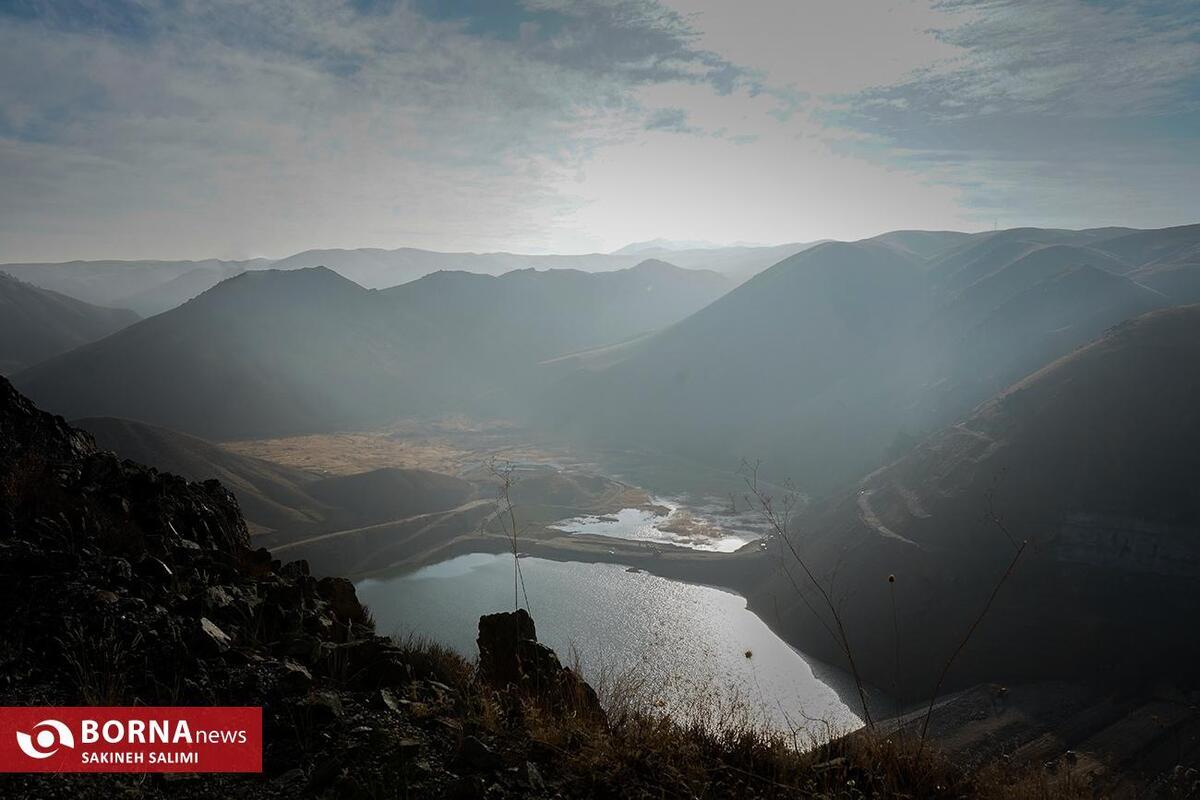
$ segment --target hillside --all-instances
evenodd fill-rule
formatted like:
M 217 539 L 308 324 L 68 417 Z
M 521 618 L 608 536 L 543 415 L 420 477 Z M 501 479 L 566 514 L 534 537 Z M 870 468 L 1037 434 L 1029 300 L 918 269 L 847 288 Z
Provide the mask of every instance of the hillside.
M 237 261 L 211 259 L 195 261 L 129 261 L 111 260 L 0 264 L 0 272 L 7 272 L 35 285 L 95 304 L 132 309 L 146 317 L 175 307 L 228 278 L 245 271 L 267 269 L 289 270 L 324 266 L 365 287 L 382 289 L 400 285 L 439 271 L 463 271 L 496 276 L 516 270 L 573 270 L 596 272 L 626 270 L 649 258 L 660 258 L 687 269 L 716 271 L 736 285 L 780 260 L 801 251 L 816 243 L 796 243 L 773 246 L 742 246 L 684 249 L 649 249 L 644 251 L 564 255 L 500 253 L 455 253 L 406 248 L 390 250 L 375 248 L 308 250 L 275 260 L 260 258 Z
M 140 420 L 213 440 L 374 427 L 403 416 L 462 412 L 505 414 L 532 391 L 537 362 L 576 349 L 611 343 L 676 321 L 719 296 L 728 287 L 721 276 L 650 262 L 604 275 L 569 271 L 521 271 L 498 277 L 442 272 L 387 291 L 369 291 L 327 269 L 255 270 L 231 278 L 180 307 L 15 377 L 21 389 L 66 417 L 113 416 Z
M 122 304 L 131 308 L 144 316 L 150 316 L 179 306 L 225 280 L 247 271 L 248 266 L 242 263 L 218 262 L 214 264 L 198 266 L 174 278 L 162 283 L 153 282 L 150 286 L 123 297 Z
M 797 243 L 777 246 L 674 249 L 656 248 L 632 251 L 619 250 L 610 254 L 599 253 L 576 255 L 440 252 L 409 248 L 390 250 L 366 248 L 356 249 L 310 250 L 276 261 L 272 266 L 278 270 L 324 265 L 369 288 L 385 288 L 399 285 L 439 271 L 459 271 L 498 276 L 516 270 L 574 270 L 599 273 L 628 269 L 649 258 L 659 258 L 684 268 L 719 272 L 736 284 L 782 259 L 812 245 Z
M 873 241 L 907 252 L 915 256 L 926 259 L 933 258 L 972 239 L 976 235 L 960 232 L 950 231 L 898 230 L 889 232 L 873 237 Z
M 462 479 L 425 470 L 386 468 L 354 474 L 328 477 L 235 453 L 201 438 L 144 423 L 114 418 L 83 418 L 72 423 L 92 435 L 100 448 L 116 453 L 121 458 L 154 465 L 192 481 L 219 480 L 236 496 L 252 535 L 275 546 L 326 531 L 385 522 L 456 508 L 476 494 L 476 486 Z
M 53 291 L 42 289 L 0 272 L 0 374 L 9 374 L 108 335 L 137 321 L 137 314 L 129 310 L 96 306 Z
M 179 303 L 193 295 L 177 289 L 182 285 L 189 285 L 189 291 L 206 283 L 210 286 L 236 272 L 267 267 L 269 262 L 261 258 L 244 261 L 226 261 L 208 259 L 197 261 L 162 261 L 150 260 L 134 261 L 108 260 L 10 264 L 0 265 L 0 270 L 33 284 L 91 303 L 108 306 L 136 308 L 145 315 L 158 313 L 172 306 L 162 305 L 179 298 Z M 186 275 L 191 275 L 173 289 L 167 286 Z
M 476 486 L 459 478 L 425 470 L 390 468 L 382 468 L 364 473 L 328 477 L 315 481 L 306 487 L 308 494 L 322 502 L 340 509 L 339 525 L 366 524 L 383 520 L 394 520 L 460 506 L 476 494 Z
M 668 449 L 700 458 L 723 458 L 732 470 L 742 457 L 767 459 L 784 454 L 798 435 L 808 437 L 808 446 L 828 458 L 853 462 L 866 456 L 849 428 L 870 429 L 879 417 L 879 399 L 869 388 L 880 375 L 892 371 L 897 344 L 909 339 L 928 302 L 919 263 L 912 256 L 876 242 L 823 244 L 785 260 L 679 324 L 627 347 L 619 360 L 608 368 L 567 377 L 546 402 L 546 417 L 560 433 Z
M 535 623 L 526 612 L 487 615 L 479 621 L 480 657 L 476 665 L 436 644 L 398 641 L 378 635 L 350 580 L 313 577 L 303 560 L 283 564 L 264 549 L 252 550 L 236 501 L 217 481 L 195 483 L 99 452 L 89 435 L 36 408 L 0 377 L 0 600 L 8 612 L 0 620 L 6 667 L 0 702 L 15 705 L 161 706 L 241 706 L 262 708 L 261 773 L 192 775 L 149 781 L 142 775 L 74 775 L 68 770 L 75 746 L 51 753 L 61 771 L 3 775 L 5 797 L 142 798 L 418 797 L 561 798 L 662 796 L 662 764 L 671 764 L 671 784 L 687 794 L 760 799 L 791 797 L 797 785 L 828 794 L 850 785 L 878 796 L 1017 798 L 1031 795 L 1075 796 L 1058 776 L 1004 767 L 974 771 L 957 767 L 930 752 L 869 735 L 837 739 L 804 753 L 789 748 L 787 738 L 733 726 L 711 730 L 666 719 L 632 696 L 606 710 L 591 687 L 537 639 Z
M 1010 383 L 1131 316 L 1187 301 L 1200 226 L 1158 231 L 1019 229 L 981 233 L 898 231 L 855 243 L 825 243 L 791 256 L 734 289 L 723 275 L 650 260 L 608 272 L 522 269 L 494 275 L 442 270 L 389 289 L 369 291 L 327 269 L 255 270 L 225 281 L 179 308 L 14 378 L 33 397 L 70 416 L 120 415 L 218 440 L 376 427 L 398 418 L 452 413 L 515 418 L 589 444 L 660 451 L 734 471 L 741 459 L 763 460 L 775 478 L 789 477 L 818 494 L 873 468 L 911 437 L 946 425 Z
M 1030 542 L 991 611 L 950 675 L 946 689 L 976 682 L 1063 679 L 1136 691 L 1142 679 L 1189 681 L 1200 648 L 1187 631 L 1189 613 L 1163 615 L 1162 609 L 1197 609 L 1193 583 L 1200 574 L 1200 545 L 1193 534 L 1200 519 L 1200 495 L 1195 490 L 1200 461 L 1195 445 L 1200 437 L 1200 305 L 1152 313 L 1118 325 L 1096 341 L 1012 385 L 957 424 L 928 437 L 897 462 L 868 476 L 852 491 L 819 505 L 797 523 L 803 553 L 821 577 L 837 573 L 838 596 L 862 667 L 874 684 L 890 688 L 898 678 L 888 575 L 896 575 L 895 602 L 901 632 L 899 692 L 912 700 L 928 694 L 940 668 L 1014 555 L 1016 541 Z M 825 633 L 782 574 L 751 599 L 801 645 L 837 658 Z
M 1124 319 L 1180 302 L 1171 294 L 1137 282 L 1146 258 L 1184 258 L 1200 241 L 1200 228 L 1139 232 L 1108 228 L 1083 231 L 1020 229 L 976 234 L 900 231 L 860 242 L 823 244 L 781 262 L 679 324 L 616 349 L 577 355 L 578 374 L 565 374 L 540 404 L 538 419 L 560 432 L 589 442 L 659 451 L 697 459 L 733 472 L 742 459 L 761 460 L 774 479 L 791 478 L 808 492 L 823 493 L 879 465 L 892 449 L 918 433 L 945 426 L 1010 383 L 1083 344 Z
M 602 273 L 590 273 L 573 270 L 518 270 L 496 277 L 464 272 L 438 272 L 411 283 L 380 292 L 380 301 L 390 318 L 407 327 L 422 326 L 428 333 L 428 355 L 451 364 L 471 363 L 473 373 L 508 370 L 517 358 L 525 369 L 543 360 L 583 349 L 616 343 L 673 324 L 720 297 L 731 287 L 727 280 L 715 272 L 687 270 L 650 258 L 631 268 Z M 505 377 L 497 373 L 492 380 L 503 383 Z
M 1067 266 L 1072 261 L 1056 262 L 1042 277 L 1021 275 L 1016 281 L 1011 274 L 1029 262 L 1028 255 L 996 274 L 975 283 L 933 317 L 925 336 L 927 352 L 935 357 L 929 379 L 937 384 L 936 399 L 951 415 L 959 415 L 1019 378 L 1084 344 L 1115 323 L 1173 304 L 1168 297 L 1133 280 L 1086 264 Z M 934 424 L 946 421 L 930 418 Z
M 71 421 L 73 425 L 91 434 L 99 448 L 115 452 L 120 458 L 150 464 L 193 481 L 218 480 L 236 495 L 240 507 L 253 533 L 266 530 L 302 530 L 324 522 L 334 510 L 334 504 L 321 503 L 306 490 L 317 479 L 316 475 L 263 460 L 236 454 L 200 438 L 161 427 L 119 418 L 91 417 Z
M 230 279 L 179 308 L 151 318 L 109 337 L 15 376 L 15 382 L 37 400 L 68 417 L 111 416 L 135 419 L 213 439 L 303 431 L 359 424 L 365 419 L 385 419 L 391 404 L 388 355 L 370 345 L 383 339 L 361 311 L 371 294 L 329 270 L 312 269 L 285 273 L 270 271 L 248 272 Z

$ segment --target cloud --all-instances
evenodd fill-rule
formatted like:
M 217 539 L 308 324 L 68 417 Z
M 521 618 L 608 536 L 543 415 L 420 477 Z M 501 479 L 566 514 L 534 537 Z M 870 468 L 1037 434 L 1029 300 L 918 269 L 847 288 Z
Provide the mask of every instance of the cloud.
M 1022 224 L 1138 224 L 1152 226 L 1194 221 L 1200 209 L 1186 185 L 1200 182 L 1200 9 L 1188 1 L 1122 4 L 1061 0 L 1027 3 L 1008 0 L 953 0 L 937 5 L 947 16 L 934 34 L 957 54 L 917 69 L 903 79 L 830 98 L 815 113 L 844 152 L 920 171 L 931 179 L 960 188 L 975 218 Z
M 510 4 L 508 19 L 427 15 L 414 5 L 309 2 L 114 4 L 99 12 L 66 13 L 60 5 L 31 6 L 0 25 L 0 172 L 7 186 L 0 200 L 0 258 L 94 256 L 117 250 L 126 255 L 284 254 L 309 244 L 482 246 L 518 241 L 530 246 L 551 236 L 555 219 L 577 201 L 548 189 L 555 176 L 576 170 L 597 147 L 664 121 L 634 99 L 634 87 L 671 79 L 728 91 L 739 70 L 714 55 L 694 48 L 683 19 L 645 3 Z
M 1099 117 L 1178 111 L 1180 102 L 1194 110 L 1200 101 L 1197 91 L 1200 72 L 1200 8 L 1190 2 L 1113 3 L 1077 0 L 1049 0 L 1033 4 L 1002 0 L 952 0 L 943 6 L 967 18 L 961 25 L 942 31 L 939 36 L 970 54 L 962 63 L 929 76 L 928 84 L 964 103 L 995 112 L 1034 112 Z
M 681 108 L 663 108 L 651 113 L 644 126 L 646 130 L 666 130 L 678 132 L 688 132 L 696 130 L 688 125 L 688 112 Z
M 281 255 L 309 247 L 420 246 L 448 249 L 605 249 L 646 238 L 788 240 L 863 236 L 896 226 L 990 226 L 993 220 L 1026 224 L 1173 223 L 1198 216 L 1193 184 L 1200 182 L 1200 9 L 1188 2 L 822 0 L 800 3 L 765 0 L 341 0 L 111 0 L 29 0 L 0 9 L 0 260 L 88 257 L 177 257 Z

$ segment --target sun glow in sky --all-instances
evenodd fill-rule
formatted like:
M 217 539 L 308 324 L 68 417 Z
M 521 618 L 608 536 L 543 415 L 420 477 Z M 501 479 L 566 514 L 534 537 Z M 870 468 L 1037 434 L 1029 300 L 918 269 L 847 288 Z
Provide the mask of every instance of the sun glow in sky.
M 123 258 L 279 257 L 312 247 L 422 247 L 446 250 L 545 252 L 607 251 L 640 239 L 779 242 L 861 237 L 901 227 L 976 229 L 1020 225 L 1077 227 L 1116 224 L 1154 227 L 1196 221 L 1200 208 L 1200 7 L 1191 2 L 815 0 L 578 0 L 190 2 L 0 0 L 0 261 Z

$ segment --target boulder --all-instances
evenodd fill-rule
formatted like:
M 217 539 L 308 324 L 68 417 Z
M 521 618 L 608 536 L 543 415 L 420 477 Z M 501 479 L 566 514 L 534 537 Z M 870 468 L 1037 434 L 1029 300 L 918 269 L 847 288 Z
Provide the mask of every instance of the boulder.
M 500 689 L 514 689 L 560 708 L 588 715 L 603 715 L 603 710 L 593 688 L 572 670 L 563 666 L 553 650 L 537 641 L 535 623 L 525 609 L 482 616 L 479 622 L 479 673 L 482 680 Z
M 366 611 L 357 598 L 356 591 L 354 585 L 350 580 L 340 577 L 328 577 L 320 580 L 317 585 L 317 592 L 322 599 L 329 603 L 333 612 L 339 620 L 345 623 L 363 623 L 366 619 Z
M 487 745 L 475 736 L 467 736 L 463 742 L 459 757 L 461 763 L 471 769 L 478 771 L 493 771 L 501 768 L 504 764 L 503 759 Z
M 231 638 L 214 623 L 205 617 L 200 617 L 196 640 L 196 647 L 205 654 L 217 654 L 227 652 L 232 645 Z
M 279 684 L 282 691 L 290 694 L 308 690 L 313 685 L 313 678 L 311 672 L 303 666 L 287 658 L 282 661 L 279 677 Z

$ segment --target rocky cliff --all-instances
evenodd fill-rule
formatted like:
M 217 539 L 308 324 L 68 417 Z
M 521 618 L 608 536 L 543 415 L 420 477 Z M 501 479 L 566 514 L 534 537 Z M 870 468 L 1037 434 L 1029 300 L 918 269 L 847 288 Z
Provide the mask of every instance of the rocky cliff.
M 315 579 L 304 561 L 282 564 L 263 549 L 253 550 L 235 498 L 217 482 L 192 483 L 98 450 L 89 435 L 40 410 L 0 378 L 0 608 L 0 705 L 243 705 L 264 707 L 264 775 L 242 776 L 2 776 L 0 794 L 6 797 L 110 797 L 134 787 L 140 796 L 374 796 L 373 791 L 402 796 L 473 796 L 486 785 L 497 785 L 496 796 L 537 796 L 531 776 L 544 788 L 548 780 L 521 754 L 508 754 L 516 770 L 487 743 L 488 735 L 464 730 L 460 688 L 446 684 L 465 663 L 434 648 L 402 646 L 377 634 L 350 581 L 340 578 Z
M 938 798 L 1076 797 L 1057 772 L 965 771 L 908 741 L 856 735 L 801 753 L 787 736 L 757 730 L 730 715 L 724 728 L 679 724 L 629 695 L 606 713 L 592 688 L 537 640 L 533 621 L 524 611 L 486 616 L 480 622 L 478 667 L 436 645 L 380 637 L 349 580 L 312 577 L 304 561 L 283 564 L 264 549 L 253 550 L 233 496 L 217 482 L 193 483 L 99 451 L 90 436 L 39 410 L 0 378 L 0 651 L 0 705 L 223 705 L 263 707 L 263 774 L 0 775 L 0 798 L 485 798 L 838 797 L 903 796 Z

